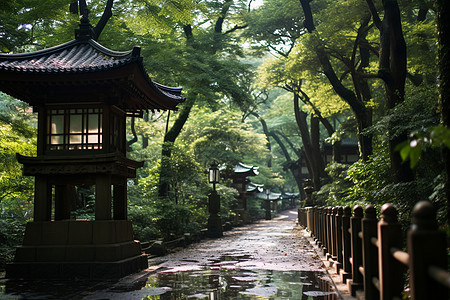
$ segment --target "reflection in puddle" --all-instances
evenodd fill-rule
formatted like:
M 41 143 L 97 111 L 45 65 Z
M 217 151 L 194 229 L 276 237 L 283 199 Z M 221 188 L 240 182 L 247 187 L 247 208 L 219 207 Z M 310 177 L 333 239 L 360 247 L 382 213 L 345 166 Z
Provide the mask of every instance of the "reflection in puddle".
M 139 282 L 116 284 L 110 281 L 95 282 L 83 281 L 54 281 L 48 280 L 44 281 L 6 281 L 0 282 L 0 299 L 89 299 L 144 299 L 148 300 L 163 299 L 175 300 L 182 299 L 207 299 L 211 300 L 224 299 L 288 299 L 311 300 L 335 300 L 339 298 L 334 291 L 326 273 L 316 272 L 283 271 L 263 270 L 225 269 L 206 268 L 184 271 L 171 269 L 153 274 Z
M 338 299 L 337 294 L 331 290 L 331 284 L 325 278 L 325 273 L 309 272 L 285 271 L 259 270 L 229 270 L 225 269 L 217 270 L 206 269 L 200 270 L 181 272 L 164 272 L 150 276 L 147 281 L 145 286 L 141 292 L 141 296 L 147 289 L 148 295 L 144 299 L 270 299 L 296 299 L 313 300 L 325 299 L 333 300 Z M 161 292 L 161 288 L 165 288 L 164 293 L 156 293 L 156 291 Z

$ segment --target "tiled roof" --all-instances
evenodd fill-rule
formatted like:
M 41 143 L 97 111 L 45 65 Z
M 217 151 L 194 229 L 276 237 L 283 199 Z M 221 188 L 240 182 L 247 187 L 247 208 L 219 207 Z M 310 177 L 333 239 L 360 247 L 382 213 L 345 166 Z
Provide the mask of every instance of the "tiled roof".
M 174 109 L 178 103 L 182 102 L 186 99 L 181 96 L 181 88 L 166 87 L 151 80 L 144 68 L 140 54 L 140 47 L 134 47 L 131 51 L 121 52 L 111 50 L 101 45 L 92 39 L 79 39 L 50 48 L 25 54 L 0 54 L 0 89 L 20 99 L 21 94 L 24 101 L 31 102 L 30 96 L 31 92 L 26 93 L 19 91 L 17 87 L 12 87 L 8 82 L 18 83 L 22 80 L 27 83 L 36 81 L 39 76 L 39 82 L 45 82 L 46 78 L 55 83 L 71 80 L 78 81 L 72 77 L 84 74 L 92 74 L 91 78 L 98 82 L 103 81 L 120 80 L 121 84 L 126 80 L 129 84 L 124 88 L 135 97 L 140 98 L 142 103 L 136 106 L 151 109 Z M 119 69 L 124 70 L 113 73 L 115 77 L 111 80 L 112 72 Z
M 239 165 L 235 165 L 234 172 L 237 173 L 246 174 L 246 176 L 255 176 L 259 174 L 259 170 L 258 172 L 259 167 L 250 166 L 240 163 L 237 164 Z
M 269 192 L 271 193 L 268 195 L 265 193 L 257 193 L 255 194 L 257 198 L 264 200 L 279 200 L 282 194 L 280 193 Z
M 76 40 L 54 47 L 34 52 L 21 54 L 0 54 L 0 70 L 24 73 L 26 72 L 35 73 L 68 73 L 91 72 L 119 67 L 139 58 L 139 48 L 135 47 L 132 51 L 124 52 L 117 52 L 107 49 L 91 39 L 92 40 L 82 41 Z
M 252 182 L 248 182 L 246 186 L 246 192 L 258 192 L 262 193 L 264 185 L 262 184 L 256 184 Z

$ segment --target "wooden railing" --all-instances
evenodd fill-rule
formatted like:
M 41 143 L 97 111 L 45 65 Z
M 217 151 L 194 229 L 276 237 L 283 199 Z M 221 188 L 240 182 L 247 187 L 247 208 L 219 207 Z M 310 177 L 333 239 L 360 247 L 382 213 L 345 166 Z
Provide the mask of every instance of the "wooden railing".
M 402 251 L 404 238 L 397 216 L 397 209 L 391 204 L 384 204 L 381 209 L 381 218 L 377 220 L 375 207 L 371 204 L 364 209 L 358 205 L 353 208 L 353 214 L 350 206 L 340 207 L 321 207 L 299 208 L 298 213 L 298 221 L 300 225 L 307 227 L 319 248 L 335 268 L 337 273 L 341 275 L 342 282 L 347 283 L 352 296 L 367 300 L 376 299 L 388 300 L 395 299 L 402 299 L 402 294 L 405 288 L 405 274 L 409 275 L 409 289 L 410 299 L 416 300 L 441 299 L 449 299 L 450 281 L 450 275 L 448 268 L 446 237 L 444 233 L 438 230 L 435 211 L 431 203 L 424 201 L 416 205 L 412 214 L 412 224 L 406 238 L 408 252 Z

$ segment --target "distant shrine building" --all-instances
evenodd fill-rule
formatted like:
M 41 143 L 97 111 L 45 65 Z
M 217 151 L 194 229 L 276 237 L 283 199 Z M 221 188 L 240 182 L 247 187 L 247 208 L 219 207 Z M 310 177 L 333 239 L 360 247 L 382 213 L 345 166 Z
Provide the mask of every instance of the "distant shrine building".
M 37 157 L 16 156 L 23 167 L 24 175 L 35 177 L 34 221 L 27 224 L 23 245 L 18 247 L 14 262 L 7 266 L 7 278 L 72 278 L 77 277 L 100 278 L 117 278 L 147 268 L 147 257 L 141 253 L 140 243 L 134 240 L 131 221 L 127 220 L 127 178 L 136 178 L 136 171 L 143 163 L 126 158 L 126 116 L 142 117 L 145 110 L 174 110 L 178 104 L 185 100 L 181 95 L 181 88 L 166 87 L 151 80 L 144 68 L 139 46 L 127 52 L 117 52 L 104 47 L 92 39 L 92 27 L 85 15 L 76 34 L 76 39 L 67 43 L 43 50 L 24 54 L 0 54 L 0 90 L 31 105 L 38 114 Z M 95 185 L 95 220 L 71 220 L 70 189 L 78 185 Z

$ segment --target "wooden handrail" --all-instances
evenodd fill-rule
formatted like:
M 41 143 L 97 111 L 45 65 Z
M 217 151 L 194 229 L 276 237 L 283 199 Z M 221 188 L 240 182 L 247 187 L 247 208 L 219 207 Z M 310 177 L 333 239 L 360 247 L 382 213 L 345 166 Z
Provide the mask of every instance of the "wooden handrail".
M 379 242 L 377 238 L 373 237 L 370 239 L 370 241 L 371 243 L 378 248 L 379 246 Z
M 410 256 L 408 253 L 401 250 L 397 248 L 394 247 L 390 250 L 394 258 L 396 259 L 404 265 L 409 267 L 410 265 Z
M 441 268 L 434 266 L 430 266 L 428 269 L 428 274 L 435 280 L 441 284 L 445 286 L 450 289 L 450 273 L 447 271 Z
M 363 267 L 361 265 L 358 270 L 359 270 L 360 273 L 364 276 L 365 276 L 365 272 Z
M 373 285 L 377 288 L 378 292 L 380 289 L 380 283 L 378 278 L 377 277 L 373 277 L 372 280 Z
M 400 299 L 404 286 L 403 275 L 406 271 L 405 265 L 409 270 L 410 299 L 415 300 L 440 299 L 448 299 L 450 288 L 450 274 L 447 269 L 447 247 L 445 233 L 438 230 L 435 211 L 431 203 L 423 201 L 416 204 L 412 214 L 412 225 L 407 237 L 407 243 L 408 252 L 402 250 L 403 233 L 397 218 L 398 213 L 394 206 L 389 204 L 384 204 L 381 213 L 381 219 L 377 220 L 376 208 L 372 205 L 366 206 L 364 218 L 362 207 L 358 205 L 353 208 L 353 215 L 350 207 L 344 208 L 343 213 L 341 207 L 322 207 L 299 209 L 299 223 L 308 228 L 315 239 L 317 244 L 334 264 L 338 261 L 343 267 L 342 278 L 350 279 L 348 283 L 351 294 L 355 296 L 357 290 L 363 290 L 365 300 L 394 299 Z M 351 247 L 350 252 L 346 240 L 350 240 Z M 342 252 L 342 260 L 338 258 Z M 351 264 L 346 268 L 346 262 Z M 338 274 L 342 270 L 337 269 Z

